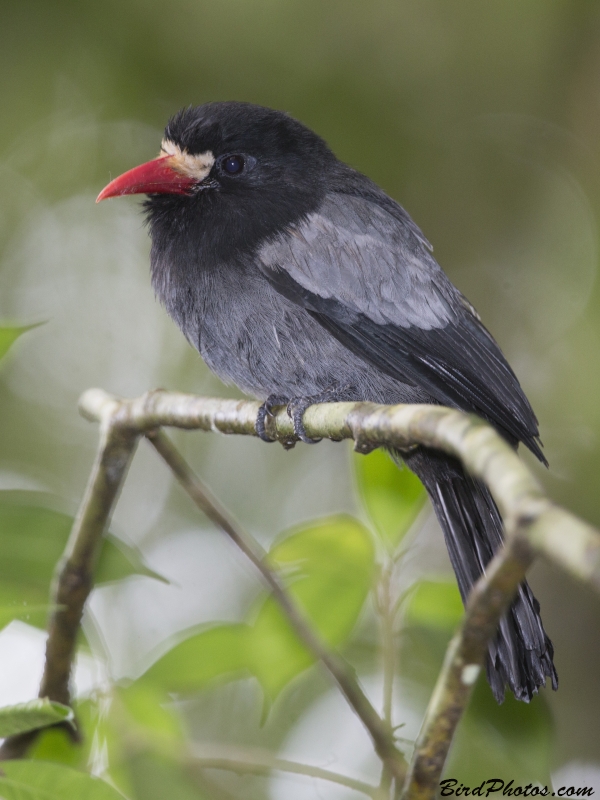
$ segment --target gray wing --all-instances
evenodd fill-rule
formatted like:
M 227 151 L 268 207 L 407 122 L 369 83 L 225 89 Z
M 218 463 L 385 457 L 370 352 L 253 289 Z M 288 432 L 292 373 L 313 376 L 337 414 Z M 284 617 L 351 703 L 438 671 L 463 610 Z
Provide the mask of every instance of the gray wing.
M 267 274 L 283 269 L 301 286 L 325 299 L 331 298 L 341 302 L 351 309 L 364 314 L 377 324 L 392 324 L 404 327 L 415 325 L 424 329 L 443 327 L 454 315 L 450 304 L 459 295 L 432 256 L 424 238 L 415 226 L 409 227 L 380 207 L 361 198 L 331 193 L 325 199 L 319 210 L 263 246 L 259 254 L 261 264 Z
M 438 402 L 477 413 L 491 422 L 513 443 L 522 441 L 543 461 L 538 442 L 537 420 L 515 376 L 498 347 L 464 296 L 452 285 L 431 254 L 428 244 L 406 212 L 387 198 L 331 193 L 314 213 L 261 246 L 258 255 L 259 266 L 272 285 L 287 298 L 307 309 L 319 322 L 352 351 L 395 379 L 422 387 Z

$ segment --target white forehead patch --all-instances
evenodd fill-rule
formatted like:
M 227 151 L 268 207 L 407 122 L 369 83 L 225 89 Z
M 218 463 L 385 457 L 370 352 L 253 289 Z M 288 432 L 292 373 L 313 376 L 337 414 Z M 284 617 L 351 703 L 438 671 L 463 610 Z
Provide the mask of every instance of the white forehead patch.
M 181 173 L 196 180 L 201 181 L 208 175 L 214 163 L 215 159 L 213 154 L 210 150 L 199 154 L 190 154 L 186 150 L 182 150 L 179 146 L 169 139 L 163 139 L 161 146 L 161 155 L 167 155 L 171 157 L 169 166 Z

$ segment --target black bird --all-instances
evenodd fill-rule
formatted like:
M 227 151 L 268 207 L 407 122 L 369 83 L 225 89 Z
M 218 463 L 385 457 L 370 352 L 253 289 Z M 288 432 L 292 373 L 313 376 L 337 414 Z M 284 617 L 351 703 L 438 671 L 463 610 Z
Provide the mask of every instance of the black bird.
M 152 237 L 151 270 L 154 290 L 184 334 L 218 376 L 263 401 L 256 432 L 269 441 L 263 421 L 274 405 L 287 404 L 298 438 L 310 444 L 301 421 L 309 404 L 328 401 L 371 401 L 379 403 L 437 403 L 475 413 L 488 420 L 515 449 L 521 441 L 543 462 L 536 417 L 510 366 L 476 312 L 434 260 L 430 244 L 405 210 L 369 179 L 338 160 L 323 139 L 285 113 L 245 103 L 217 102 L 181 110 L 167 123 L 159 157 L 118 177 L 97 198 L 140 193 L 150 195 L 144 205 Z M 487 487 L 469 477 L 454 459 L 421 447 L 401 456 L 424 483 L 442 527 L 463 600 L 502 542 L 502 523 Z M 500 625 L 487 660 L 487 677 L 498 702 L 503 701 L 506 683 L 518 699 L 529 701 L 548 677 L 557 689 L 552 646 L 542 626 L 538 604 L 526 581 Z

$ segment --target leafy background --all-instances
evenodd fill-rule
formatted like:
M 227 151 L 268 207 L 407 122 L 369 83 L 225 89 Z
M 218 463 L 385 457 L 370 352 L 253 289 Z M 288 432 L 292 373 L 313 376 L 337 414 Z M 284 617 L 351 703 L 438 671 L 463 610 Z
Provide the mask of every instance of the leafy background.
M 108 178 L 155 155 L 166 118 L 180 106 L 215 99 L 243 99 L 285 109 L 320 132 L 340 156 L 371 176 L 406 207 L 434 244 L 438 260 L 478 309 L 510 358 L 538 414 L 551 471 L 536 469 L 552 497 L 599 525 L 598 479 L 600 306 L 597 283 L 600 113 L 600 6 L 590 0 L 454 0 L 324 0 L 192 0 L 7 2 L 0 2 L 0 355 L 0 670 L 0 705 L 24 702 L 35 696 L 42 666 L 47 587 L 92 462 L 97 430 L 77 417 L 77 397 L 91 385 L 129 396 L 157 386 L 215 395 L 236 396 L 211 376 L 154 300 L 148 278 L 148 244 L 135 199 L 93 204 Z M 261 748 L 370 780 L 378 776 L 367 738 L 319 669 L 312 668 L 243 559 L 192 509 L 151 452 L 141 447 L 118 506 L 85 623 L 76 679 L 85 744 L 75 749 L 61 730 L 50 730 L 35 755 L 110 777 L 130 797 L 342 798 L 359 796 L 350 790 L 306 779 L 240 777 L 193 767 L 204 746 Z M 189 433 L 174 437 L 207 483 L 288 572 L 292 587 L 328 640 L 342 647 L 372 698 L 381 704 L 381 581 L 401 597 L 394 718 L 401 737 L 412 739 L 459 609 L 438 527 L 419 506 L 418 492 L 377 455 L 357 460 L 344 445 L 327 443 L 286 452 L 254 441 Z M 541 564 L 531 574 L 556 651 L 561 687 L 526 707 L 509 700 L 497 710 L 483 681 L 452 752 L 447 774 L 470 780 L 508 771 L 511 776 L 582 775 L 600 763 L 600 623 L 598 599 Z M 31 772 L 30 779 L 64 793 L 60 776 Z M 14 764 L 0 788 L 5 797 L 24 777 Z M 397 548 L 407 552 L 392 570 Z

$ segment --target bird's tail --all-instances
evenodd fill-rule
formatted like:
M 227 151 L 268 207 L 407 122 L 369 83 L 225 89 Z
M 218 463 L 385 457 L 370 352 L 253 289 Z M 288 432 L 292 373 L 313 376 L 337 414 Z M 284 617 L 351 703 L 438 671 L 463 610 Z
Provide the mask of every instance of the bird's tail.
M 503 538 L 502 520 L 487 487 L 466 475 L 459 463 L 449 457 L 420 447 L 411 454 L 402 456 L 408 466 L 421 479 L 427 490 L 444 534 L 451 562 L 455 572 L 463 602 L 502 542 Z M 496 700 L 502 703 L 507 684 L 517 699 L 528 702 L 549 677 L 555 690 L 559 684 L 553 661 L 553 647 L 543 628 L 539 604 L 527 583 L 523 582 L 513 603 L 500 622 L 496 639 L 490 644 L 487 662 L 487 676 Z

